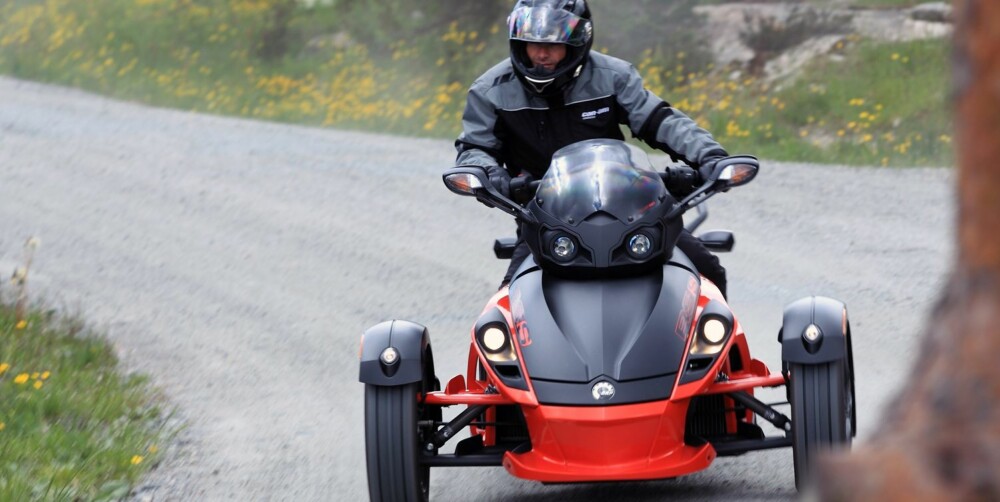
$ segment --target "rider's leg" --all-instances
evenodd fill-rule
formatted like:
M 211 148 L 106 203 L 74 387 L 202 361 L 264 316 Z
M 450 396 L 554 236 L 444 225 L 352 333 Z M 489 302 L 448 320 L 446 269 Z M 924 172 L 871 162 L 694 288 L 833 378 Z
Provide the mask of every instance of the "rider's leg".
M 717 256 L 711 253 L 699 240 L 686 230 L 683 230 L 680 235 L 677 246 L 692 262 L 701 274 L 703 275 L 716 285 L 724 297 L 727 297 L 726 284 L 727 286 L 726 274 L 726 270 L 721 264 Z
M 500 290 L 511 282 L 514 274 L 518 268 L 530 254 L 530 249 L 524 240 L 519 238 L 516 243 L 510 263 L 507 271 L 500 286 Z

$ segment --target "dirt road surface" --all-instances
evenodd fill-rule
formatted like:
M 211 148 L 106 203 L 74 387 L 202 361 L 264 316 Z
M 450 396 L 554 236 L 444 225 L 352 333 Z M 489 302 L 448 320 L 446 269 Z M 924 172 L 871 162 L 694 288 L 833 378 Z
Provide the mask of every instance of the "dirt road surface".
M 413 139 L 215 117 L 119 102 L 68 89 L 0 78 L 0 275 L 13 270 L 27 236 L 42 238 L 29 284 L 36 298 L 81 313 L 107 332 L 129 369 L 150 374 L 187 424 L 163 462 L 135 492 L 135 500 L 366 500 L 362 386 L 357 380 L 358 337 L 367 326 L 393 317 L 428 325 L 442 382 L 463 370 L 469 328 L 507 266 L 491 257 L 492 238 L 514 232 L 508 216 L 445 190 L 438 173 L 454 160 L 450 141 Z M 714 199 L 706 228 L 729 228 L 737 234 L 734 252 L 722 257 L 729 270 L 731 304 L 746 327 L 754 355 L 775 369 L 781 362 L 776 336 L 784 305 L 806 294 L 825 294 L 847 303 L 854 326 L 860 437 L 868 436 L 880 419 L 882 408 L 907 375 L 923 324 L 952 261 L 953 173 L 946 169 L 871 169 L 764 162 L 757 181 Z M 501 468 L 441 469 L 432 471 L 433 500 L 774 500 L 795 496 L 790 449 L 721 459 L 705 472 L 677 479 L 651 482 L 544 486 L 511 478 Z

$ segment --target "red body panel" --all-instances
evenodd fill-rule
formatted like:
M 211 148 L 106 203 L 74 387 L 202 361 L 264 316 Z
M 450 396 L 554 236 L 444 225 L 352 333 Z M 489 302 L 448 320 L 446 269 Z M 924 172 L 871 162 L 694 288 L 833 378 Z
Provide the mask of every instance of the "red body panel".
M 523 409 L 531 437 L 532 451 L 520 454 L 507 453 L 502 464 L 511 474 L 521 478 L 553 482 L 651 479 L 679 476 L 706 468 L 716 456 L 710 445 L 695 447 L 685 445 L 683 436 L 687 402 L 660 401 L 640 404 L 599 407 L 570 407 L 542 406 Z
M 523 453 L 506 452 L 502 466 L 515 477 L 550 482 L 567 482 L 660 479 L 688 474 L 707 468 L 716 458 L 716 452 L 710 444 L 694 446 L 684 442 L 689 403 L 693 397 L 739 391 L 753 392 L 753 388 L 785 385 L 784 375 L 770 373 L 765 364 L 750 357 L 745 335 L 737 320 L 732 335 L 706 378 L 675 387 L 668 400 L 612 406 L 562 406 L 540 405 L 535 397 L 528 374 L 528 391 L 508 388 L 495 374 L 477 347 L 473 332 L 465 380 L 460 374 L 450 381 L 443 392 L 432 392 L 423 397 L 426 403 L 440 405 L 490 405 L 483 418 L 488 422 L 495 420 L 495 406 L 518 405 L 523 413 L 530 438 L 531 450 Z M 506 287 L 491 298 L 483 312 L 496 306 L 502 312 L 510 327 L 518 360 L 523 361 L 520 338 L 511 320 L 507 291 Z M 725 301 L 716 287 L 703 278 L 701 296 L 690 329 L 694 329 L 701 312 L 710 300 Z M 473 435 L 480 435 L 487 446 L 496 444 L 496 427 L 469 426 Z M 727 411 L 726 430 L 736 432 L 738 421 L 753 421 L 753 414 L 748 410 L 744 416 Z M 743 364 L 734 371 L 729 359 L 735 350 Z M 728 376 L 727 380 L 718 381 L 714 376 L 721 372 Z M 726 408 L 733 410 L 733 401 L 726 397 Z M 687 365 L 687 353 L 680 368 Z M 497 392 L 485 393 L 490 386 Z

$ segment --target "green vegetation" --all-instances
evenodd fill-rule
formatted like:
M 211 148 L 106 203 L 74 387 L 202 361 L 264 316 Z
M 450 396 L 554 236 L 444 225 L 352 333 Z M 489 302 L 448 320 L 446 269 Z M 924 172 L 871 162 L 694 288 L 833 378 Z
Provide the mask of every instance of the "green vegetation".
M 770 159 L 874 165 L 951 165 L 952 124 L 946 107 L 948 82 L 947 44 L 941 40 L 888 44 L 843 42 L 842 60 L 818 59 L 791 85 L 783 87 L 752 78 L 744 78 L 739 84 L 697 75 L 686 84 L 664 92 L 683 110 L 688 110 L 718 136 L 731 151 L 749 152 Z
M 29 312 L 20 322 L 13 308 L 0 304 L 0 460 L 0 500 L 116 500 L 124 498 L 139 477 L 157 461 L 157 448 L 169 439 L 162 425 L 164 418 L 151 396 L 150 388 L 142 377 L 120 375 L 111 348 L 103 341 L 87 333 L 78 321 L 59 319 L 46 312 Z
M 470 81 L 506 55 L 505 17 L 511 1 L 336 0 L 333 5 L 284 0 L 13 0 L 0 7 L 0 72 L 24 78 L 71 85 L 127 99 L 197 111 L 306 124 L 448 138 L 458 134 L 465 93 Z M 749 152 L 772 159 L 883 165 L 951 165 L 950 126 L 945 109 L 947 53 L 945 41 L 878 45 L 844 36 L 836 60 L 823 56 L 792 84 L 768 83 L 759 78 L 712 67 L 704 47 L 692 34 L 691 0 L 674 3 L 668 9 L 651 0 L 634 0 L 608 5 L 595 3 L 597 49 L 635 61 L 652 90 L 704 124 L 732 151 Z M 908 0 L 866 0 L 857 4 L 910 5 Z

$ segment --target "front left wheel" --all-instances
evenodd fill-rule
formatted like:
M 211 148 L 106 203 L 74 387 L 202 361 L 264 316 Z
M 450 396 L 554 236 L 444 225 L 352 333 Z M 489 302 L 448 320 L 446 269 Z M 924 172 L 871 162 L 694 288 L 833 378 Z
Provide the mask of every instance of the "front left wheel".
M 367 463 L 370 499 L 374 502 L 424 502 L 428 500 L 430 468 L 420 462 L 421 455 L 419 447 L 420 441 L 418 396 L 421 386 L 420 382 L 398 386 L 380 386 L 369 384 L 365 385 L 365 420 Z
M 849 448 L 854 434 L 854 395 L 850 365 L 846 359 L 823 364 L 789 364 L 792 416 L 793 455 L 796 486 L 800 491 L 812 481 L 817 457 L 826 451 Z

